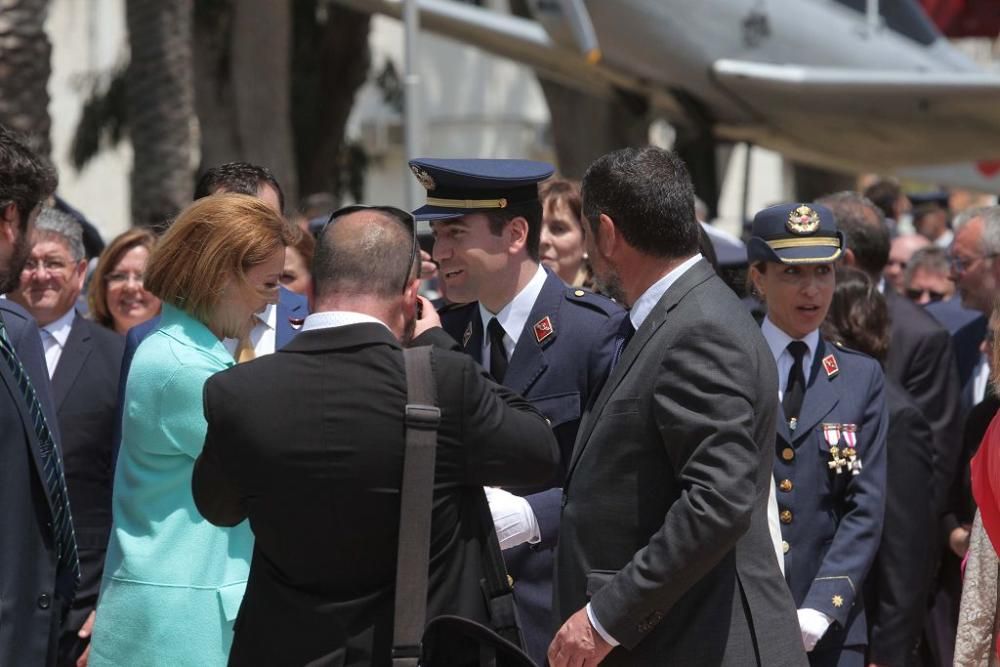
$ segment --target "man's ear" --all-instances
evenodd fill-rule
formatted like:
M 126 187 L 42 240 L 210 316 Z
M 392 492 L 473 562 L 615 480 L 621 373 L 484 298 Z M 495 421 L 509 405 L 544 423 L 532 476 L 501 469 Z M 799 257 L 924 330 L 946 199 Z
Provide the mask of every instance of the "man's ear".
M 603 213 L 599 215 L 599 232 L 597 236 L 595 245 L 603 257 L 611 257 L 618 248 L 623 240 L 618 232 L 614 221 L 608 216 Z
M 75 279 L 77 282 L 77 286 L 78 290 L 82 291 L 86 279 L 88 263 L 85 257 L 78 262 L 74 269 Z
M 520 251 L 526 246 L 529 226 L 525 217 L 521 216 L 516 216 L 507 223 L 507 229 L 510 236 L 508 246 L 511 254 L 515 254 Z
M 0 238 L 10 244 L 13 244 L 17 237 L 19 230 L 20 216 L 15 203 L 11 202 L 0 209 Z

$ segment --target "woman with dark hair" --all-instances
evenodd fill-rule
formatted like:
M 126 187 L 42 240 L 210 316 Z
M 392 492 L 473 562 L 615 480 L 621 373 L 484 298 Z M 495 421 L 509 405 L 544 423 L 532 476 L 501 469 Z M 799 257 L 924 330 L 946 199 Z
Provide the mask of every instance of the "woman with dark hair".
M 541 263 L 554 272 L 569 286 L 590 286 L 591 274 L 585 250 L 587 231 L 582 215 L 582 203 L 579 183 L 561 178 L 553 178 L 539 185 L 539 198 L 542 203 L 543 214 L 539 248 Z
M 928 492 L 932 485 L 932 434 L 929 424 L 905 390 L 890 377 L 886 377 L 886 401 L 889 417 L 887 436 L 886 506 L 881 544 L 864 586 L 869 639 L 867 664 L 884 665 L 911 664 L 923 626 L 926 599 L 932 575 L 932 539 L 936 533 L 932 497 Z M 823 335 L 836 344 L 864 352 L 884 365 L 890 342 L 889 316 L 885 300 L 865 272 L 846 268 L 837 271 L 835 288 L 829 312 L 822 328 Z

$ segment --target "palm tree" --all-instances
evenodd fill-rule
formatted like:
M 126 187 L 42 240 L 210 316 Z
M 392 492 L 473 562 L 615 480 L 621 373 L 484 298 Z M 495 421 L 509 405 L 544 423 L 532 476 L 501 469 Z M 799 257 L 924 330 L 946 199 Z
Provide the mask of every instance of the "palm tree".
M 49 133 L 51 124 L 48 108 L 49 99 L 47 88 L 51 67 L 50 60 L 51 46 L 44 28 L 50 0 L 0 0 L 0 122 L 27 135 L 33 149 L 44 155 L 49 155 L 51 148 Z
M 132 179 L 132 224 L 162 228 L 192 199 L 196 119 L 194 105 L 191 38 L 192 0 L 126 0 L 126 14 L 131 54 L 126 86 L 127 112 L 134 153 Z

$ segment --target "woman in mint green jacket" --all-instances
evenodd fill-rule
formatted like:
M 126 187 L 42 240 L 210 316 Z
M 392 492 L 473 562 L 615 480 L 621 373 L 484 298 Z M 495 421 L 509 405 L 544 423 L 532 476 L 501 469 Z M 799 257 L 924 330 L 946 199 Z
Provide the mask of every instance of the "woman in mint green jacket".
M 222 339 L 247 340 L 256 313 L 276 297 L 286 249 L 296 234 L 278 214 L 257 198 L 227 194 L 202 198 L 183 211 L 155 248 L 146 269 L 145 287 L 164 302 L 160 325 L 137 348 L 126 383 L 122 442 L 115 475 L 113 502 L 113 524 L 91 645 L 90 665 L 212 666 L 226 664 L 235 621 L 249 571 L 253 538 L 247 522 L 232 528 L 217 528 L 203 519 L 194 506 L 191 490 L 192 465 L 202 448 L 206 425 L 202 409 L 202 386 L 212 374 L 235 364 Z

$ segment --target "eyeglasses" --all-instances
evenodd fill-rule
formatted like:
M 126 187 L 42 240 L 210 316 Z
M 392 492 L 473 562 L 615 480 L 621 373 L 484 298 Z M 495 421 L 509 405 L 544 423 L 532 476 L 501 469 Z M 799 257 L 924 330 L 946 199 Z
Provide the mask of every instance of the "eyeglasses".
M 418 241 L 415 218 L 410 212 L 391 206 L 354 204 L 340 208 L 331 213 L 330 218 L 317 237 L 321 238 L 327 229 L 336 219 L 355 212 L 369 210 L 381 212 L 387 214 L 395 219 L 403 225 L 410 231 L 412 239 L 410 257 L 405 269 L 404 277 L 402 283 L 401 292 L 405 292 L 413 272 L 413 267 L 417 259 L 419 246 Z
M 120 285 L 127 284 L 130 280 L 134 280 L 140 287 L 143 285 L 144 275 L 140 273 L 128 273 L 123 272 L 108 274 L 105 279 L 109 285 Z
M 967 270 L 977 261 L 983 259 L 990 259 L 998 256 L 997 252 L 969 258 L 963 258 L 952 255 L 948 256 L 949 267 L 953 273 L 958 274 L 964 273 Z
M 917 301 L 921 299 L 925 295 L 929 296 L 930 301 L 935 302 L 943 300 L 947 296 L 943 293 L 932 290 L 928 288 L 924 289 L 907 288 L 905 291 L 906 295 L 910 300 Z
M 69 264 L 61 259 L 48 259 L 38 260 L 31 258 L 25 261 L 22 271 L 30 273 L 36 272 L 42 269 L 50 273 L 64 273 Z

